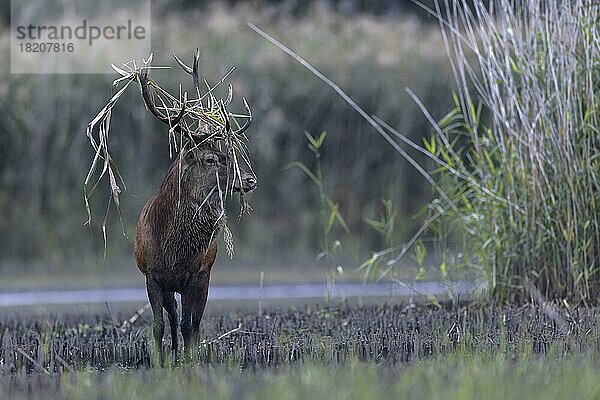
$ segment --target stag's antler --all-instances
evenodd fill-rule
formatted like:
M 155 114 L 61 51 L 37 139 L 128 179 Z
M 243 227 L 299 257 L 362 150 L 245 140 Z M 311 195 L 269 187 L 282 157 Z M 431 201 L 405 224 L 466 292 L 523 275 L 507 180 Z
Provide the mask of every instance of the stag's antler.
M 244 107 L 248 113 L 248 118 L 245 123 L 239 130 L 235 131 L 232 132 L 235 134 L 240 135 L 244 133 L 248 128 L 250 125 L 252 121 L 252 115 L 251 110 L 245 98 L 243 98 Z
M 183 62 L 180 58 L 173 54 L 173 56 L 176 61 L 185 72 L 192 75 L 194 83 L 198 96 L 200 96 L 200 91 L 198 69 L 198 64 L 200 56 L 199 48 L 195 48 L 193 55 L 193 63 L 191 68 Z M 225 120 L 225 132 L 241 135 L 246 131 L 252 122 L 252 114 L 249 106 L 245 98 L 243 98 L 244 106 L 248 114 L 248 118 L 242 127 L 238 130 L 232 132 L 228 114 L 224 109 L 224 104 L 220 103 L 219 106 Z M 226 104 L 232 99 L 232 88 L 230 84 Z
M 184 97 L 184 101 L 181 102 L 181 109 L 175 118 L 170 118 L 167 116 L 162 114 L 157 108 L 150 93 L 149 80 L 147 70 L 142 70 L 139 75 L 139 81 L 142 93 L 142 96 L 147 107 L 157 119 L 166 124 L 180 133 L 188 132 L 183 126 L 179 124 L 185 114 L 185 95 Z
M 176 61 L 186 73 L 192 75 L 195 88 L 198 96 L 200 96 L 200 81 L 198 73 L 198 65 L 200 56 L 200 52 L 198 48 L 195 48 L 193 55 L 193 62 L 192 67 L 187 66 L 183 61 L 174 54 L 172 55 Z

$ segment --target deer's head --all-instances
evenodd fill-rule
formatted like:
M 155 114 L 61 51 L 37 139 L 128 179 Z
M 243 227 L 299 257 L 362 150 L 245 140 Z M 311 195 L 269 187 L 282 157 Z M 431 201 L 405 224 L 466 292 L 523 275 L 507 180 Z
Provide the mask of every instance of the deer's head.
M 228 193 L 237 192 L 250 192 L 257 188 L 257 180 L 254 174 L 240 169 L 238 172 L 226 153 L 218 150 L 211 146 L 203 146 L 182 151 L 180 158 L 174 163 L 174 167 L 180 181 L 180 186 L 183 194 L 196 202 L 201 202 L 209 196 L 214 197 L 223 196 Z
M 254 190 L 257 186 L 257 180 L 254 174 L 241 168 L 239 157 L 235 157 L 235 150 L 230 148 L 225 152 L 220 150 L 216 142 L 232 136 L 241 137 L 250 125 L 252 117 L 249 107 L 244 99 L 244 104 L 249 115 L 245 123 L 237 130 L 232 129 L 227 111 L 223 102 L 218 105 L 220 113 L 224 120 L 220 135 L 216 138 L 196 131 L 191 132 L 184 120 L 188 105 L 185 99 L 181 102 L 181 107 L 177 115 L 169 116 L 169 110 L 156 106 L 146 69 L 139 76 L 139 81 L 144 101 L 147 107 L 155 117 L 185 138 L 186 144 L 168 174 L 166 179 L 171 179 L 177 176 L 180 193 L 197 202 L 201 202 L 209 196 L 212 198 L 235 192 L 248 192 Z M 200 91 L 198 71 L 199 52 L 195 50 L 194 55 L 193 66 L 189 67 L 175 55 L 175 59 L 185 72 L 192 76 L 196 93 L 200 99 Z M 202 102 L 198 99 L 190 101 L 192 107 L 202 107 Z M 249 165 L 249 159 L 242 157 L 245 162 Z

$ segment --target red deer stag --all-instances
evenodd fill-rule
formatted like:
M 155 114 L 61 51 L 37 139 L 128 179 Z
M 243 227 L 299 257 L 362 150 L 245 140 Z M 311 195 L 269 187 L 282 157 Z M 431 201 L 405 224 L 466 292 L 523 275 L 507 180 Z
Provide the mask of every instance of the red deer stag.
M 213 142 L 206 140 L 200 144 L 190 141 L 192 145 L 182 150 L 168 169 L 159 191 L 147 201 L 141 212 L 137 228 L 134 247 L 136 262 L 139 269 L 145 276 L 148 295 L 153 314 L 153 337 L 162 359 L 162 340 L 164 331 L 163 308 L 167 311 L 170 324 L 173 356 L 177 357 L 178 345 L 178 321 L 177 304 L 174 293 L 180 293 L 182 305 L 181 330 L 187 355 L 191 355 L 192 341 L 196 340 L 207 299 L 210 274 L 217 252 L 217 237 L 224 223 L 223 194 L 231 190 L 245 192 L 254 190 L 257 186 L 257 180 L 253 174 L 235 169 L 228 154 L 218 150 Z M 181 110 L 176 117 L 168 118 L 155 105 L 151 94 L 146 71 L 139 75 L 143 98 L 147 107 L 155 117 L 177 131 L 191 137 L 182 122 L 185 111 L 185 101 L 181 106 Z M 199 85 L 197 64 L 199 59 L 195 53 L 193 68 L 188 67 L 176 57 L 183 70 L 192 75 L 197 91 Z M 231 125 L 226 121 L 225 128 L 232 134 L 242 134 L 249 126 L 251 118 L 237 131 L 231 131 Z

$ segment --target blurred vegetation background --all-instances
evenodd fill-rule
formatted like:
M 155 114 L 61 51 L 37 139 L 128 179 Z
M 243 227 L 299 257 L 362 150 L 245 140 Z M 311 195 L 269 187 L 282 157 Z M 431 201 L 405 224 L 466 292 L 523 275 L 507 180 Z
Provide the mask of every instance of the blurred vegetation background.
M 251 152 L 260 187 L 250 199 L 255 211 L 240 224 L 232 216 L 230 226 L 234 234 L 236 257 L 232 261 L 222 252 L 217 270 L 277 270 L 281 279 L 319 268 L 316 256 L 320 251 L 319 195 L 313 183 L 298 168 L 283 169 L 296 159 L 314 167 L 314 155 L 308 150 L 305 131 L 317 136 L 323 131 L 329 132 L 321 149 L 324 186 L 348 224 L 350 234 L 335 226 L 332 236 L 341 241 L 340 264 L 349 272 L 374 250 L 385 247 L 391 237 L 396 244 L 409 238 L 423 221 L 416 213 L 432 199 L 431 186 L 329 88 L 247 27 L 248 20 L 283 41 L 338 84 L 368 112 L 377 115 L 418 143 L 432 128 L 404 89 L 409 86 L 437 119 L 452 108 L 452 79 L 436 21 L 409 1 L 308 1 L 156 1 L 152 2 L 152 44 L 155 65 L 173 65 L 172 52 L 189 61 L 194 47 L 201 50 L 201 75 L 216 82 L 233 66 L 237 68 L 231 79 L 234 89 L 234 109 L 242 110 L 241 97 L 247 97 L 255 118 L 249 133 Z M 49 277 L 124 282 L 140 278 L 131 253 L 137 217 L 145 201 L 156 191 L 170 162 L 165 128 L 145 110 L 140 94 L 131 89 L 120 101 L 112 118 L 112 149 L 128 186 L 122 198 L 126 237 L 121 236 L 119 220 L 112 213 L 105 259 L 101 225 L 108 198 L 102 190 L 93 198 L 95 220 L 87 227 L 82 185 L 93 155 L 84 131 L 86 126 L 114 92 L 111 75 L 13 75 L 8 66 L 10 9 L 6 0 L 0 8 L 0 45 L 4 68 L 0 69 L 0 276 L 18 286 L 18 277 L 29 283 Z M 177 67 L 171 71 L 154 71 L 153 78 L 174 92 L 180 82 L 191 88 L 188 78 Z M 389 203 L 381 199 L 390 199 L 393 209 L 392 233 L 379 234 L 366 219 L 380 220 L 389 210 Z M 129 60 L 112 60 L 116 64 Z

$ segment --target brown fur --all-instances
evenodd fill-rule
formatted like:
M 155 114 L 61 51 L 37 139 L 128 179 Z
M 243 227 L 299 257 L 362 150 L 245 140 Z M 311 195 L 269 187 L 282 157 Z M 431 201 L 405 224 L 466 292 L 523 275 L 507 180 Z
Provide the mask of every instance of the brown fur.
M 231 182 L 233 176 L 225 155 L 209 147 L 183 152 L 171 165 L 164 179 L 159 192 L 150 198 L 142 209 L 137 228 L 134 249 L 137 266 L 145 276 L 148 295 L 154 316 L 153 331 L 156 344 L 161 348 L 164 327 L 163 308 L 167 311 L 171 327 L 172 349 L 175 353 L 178 347 L 177 330 L 178 323 L 177 306 L 174 296 L 175 292 L 181 293 L 182 302 L 182 314 L 181 329 L 185 347 L 190 353 L 192 338 L 196 336 L 206 303 L 211 270 L 217 254 L 217 239 L 224 221 L 224 216 L 216 183 L 225 191 L 227 181 Z M 252 174 L 244 173 L 240 190 L 247 191 L 256 188 L 256 181 Z

